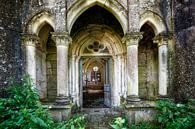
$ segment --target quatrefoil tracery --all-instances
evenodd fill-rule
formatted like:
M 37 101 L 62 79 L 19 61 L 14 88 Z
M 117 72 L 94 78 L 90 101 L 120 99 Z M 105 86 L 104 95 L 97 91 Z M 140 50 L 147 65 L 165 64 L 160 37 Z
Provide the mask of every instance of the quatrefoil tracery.
M 100 42 L 96 41 L 92 44 L 88 45 L 88 49 L 94 52 L 99 52 L 99 51 L 104 49 L 104 45 L 99 43 Z

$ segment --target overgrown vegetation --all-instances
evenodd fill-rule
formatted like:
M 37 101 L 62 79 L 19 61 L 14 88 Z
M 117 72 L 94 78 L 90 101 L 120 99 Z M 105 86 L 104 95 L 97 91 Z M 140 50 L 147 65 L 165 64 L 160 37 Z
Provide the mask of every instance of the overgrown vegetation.
M 176 104 L 173 102 L 169 100 L 165 100 L 161 101 L 158 101 L 157 104 L 157 108 L 156 106 L 157 112 L 155 121 L 148 123 L 150 122 L 143 122 L 129 125 L 128 123 L 127 125 L 127 120 L 124 118 L 119 117 L 114 119 L 114 121 L 110 124 L 113 129 L 195 129 L 195 109 L 189 104 Z
M 195 129 L 195 110 L 191 105 L 187 103 L 188 104 L 176 104 L 173 102 L 169 100 L 165 100 L 167 101 L 159 101 L 157 105 L 157 114 L 156 118 L 158 122 L 161 126 L 161 128 L 166 129 Z
M 20 84 L 13 82 L 10 84 L 10 88 L 7 89 L 8 94 L 11 95 L 7 98 L 1 98 L 0 101 L 0 129 L 84 129 L 85 127 L 85 118 L 82 116 L 76 116 L 71 119 L 68 121 L 61 123 L 54 123 L 50 115 L 49 115 L 47 110 L 43 108 L 39 100 L 39 97 L 36 91 L 36 89 L 33 89 L 34 85 L 32 83 L 31 79 L 28 77 L 24 77 L 22 83 Z
M 127 120 L 121 117 L 117 117 L 117 119 L 116 117 L 110 125 L 113 129 L 128 129 L 128 125 Z
M 7 90 L 9 97 L 0 99 L 0 129 L 58 129 L 86 129 L 86 121 L 85 116 L 74 116 L 68 121 L 58 123 L 54 123 L 52 119 L 47 110 L 43 108 L 39 100 L 39 97 L 30 78 L 25 76 L 21 84 L 16 83 L 12 82 Z M 157 111 L 156 120 L 150 123 L 149 122 L 145 122 L 134 124 L 129 125 L 126 119 L 119 117 L 114 119 L 110 126 L 114 129 L 195 129 L 195 109 L 189 104 L 176 104 L 169 100 L 166 100 L 157 102 L 157 108 L 156 106 Z
M 145 122 L 133 124 L 128 124 L 128 123 L 127 119 L 119 117 L 117 119 L 116 117 L 110 125 L 113 129 L 159 129 L 159 126 L 153 123 Z
M 69 121 L 60 123 L 57 125 L 58 126 L 54 128 L 56 129 L 85 129 L 86 127 L 86 120 L 85 116 L 79 116 L 75 115 L 77 116 L 73 116 Z
M 39 101 L 39 97 L 35 90 L 35 89 L 32 88 L 33 86 L 31 79 L 28 77 L 24 77 L 22 83 L 20 84 L 13 82 L 10 84 L 10 88 L 6 91 L 11 95 L 7 98 L 1 98 L 0 101 L 0 128 L 9 129 L 30 129 L 28 128 L 34 129 L 43 128 L 43 129 L 51 127 L 53 123 L 52 119 L 51 118 L 47 112 L 47 110 L 43 109 L 40 102 Z

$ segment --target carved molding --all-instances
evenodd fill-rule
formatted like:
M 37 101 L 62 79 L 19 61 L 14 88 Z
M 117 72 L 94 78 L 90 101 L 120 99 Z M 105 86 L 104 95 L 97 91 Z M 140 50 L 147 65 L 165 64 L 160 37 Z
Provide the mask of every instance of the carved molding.
M 69 46 L 70 43 L 71 45 L 72 39 L 69 34 L 68 32 L 51 32 L 53 41 L 56 43 L 56 46 Z
M 29 28 L 31 28 L 33 24 L 37 21 L 39 21 L 41 17 L 46 16 L 47 16 L 49 20 L 50 18 L 52 22 L 54 20 L 53 16 L 55 15 L 51 12 L 51 9 L 47 8 L 43 7 L 45 8 L 39 8 L 38 10 L 34 10 L 30 13 L 29 14 L 24 20 L 23 23 L 24 21 L 23 25 L 24 29 L 23 27 L 23 31 L 27 33 L 32 31 L 29 30 Z M 53 28 L 54 28 L 54 24 L 50 24 Z
M 123 43 L 126 43 L 127 46 L 136 45 L 138 45 L 139 41 L 143 38 L 143 33 L 141 32 L 129 32 L 131 33 L 126 33 L 122 40 Z

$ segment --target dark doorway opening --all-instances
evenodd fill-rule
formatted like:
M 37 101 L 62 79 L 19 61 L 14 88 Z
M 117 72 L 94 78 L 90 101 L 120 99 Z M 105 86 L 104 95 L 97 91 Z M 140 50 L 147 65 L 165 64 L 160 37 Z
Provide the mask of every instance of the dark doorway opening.
M 82 96 L 82 102 L 83 108 L 109 108 L 111 104 L 111 93 L 110 76 L 109 71 L 110 63 L 109 65 L 110 59 L 111 58 L 95 57 L 89 57 L 85 58 L 82 58 L 80 62 L 81 85 L 80 84 Z

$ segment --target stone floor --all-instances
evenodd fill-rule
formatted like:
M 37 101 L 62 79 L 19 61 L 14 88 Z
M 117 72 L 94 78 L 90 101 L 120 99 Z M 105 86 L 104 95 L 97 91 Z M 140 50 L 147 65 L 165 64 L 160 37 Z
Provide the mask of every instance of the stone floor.
M 111 129 L 109 125 L 113 119 L 114 118 L 122 115 L 121 111 L 119 110 L 108 108 L 84 108 L 83 110 L 82 108 L 82 113 L 86 115 L 88 123 L 88 125 L 87 129 Z

